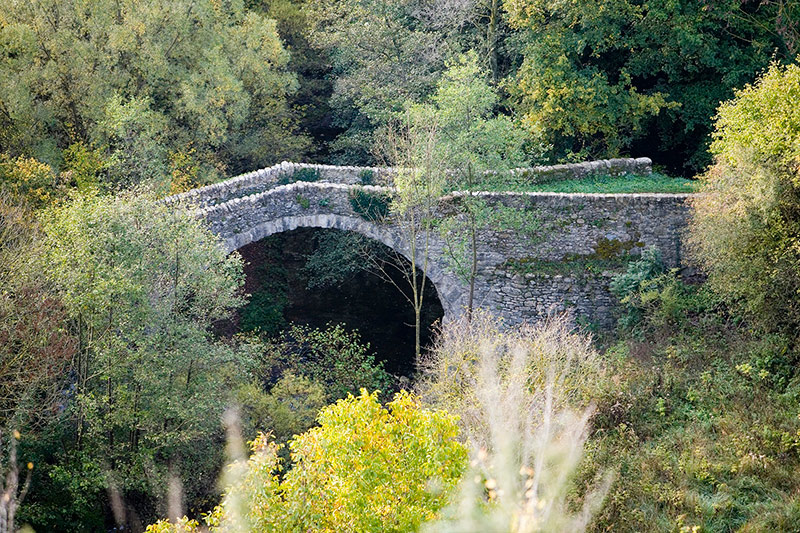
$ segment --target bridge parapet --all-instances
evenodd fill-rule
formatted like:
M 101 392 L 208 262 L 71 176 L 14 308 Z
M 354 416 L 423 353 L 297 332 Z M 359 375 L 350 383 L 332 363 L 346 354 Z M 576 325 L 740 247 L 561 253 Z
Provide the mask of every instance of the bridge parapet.
M 244 197 L 297 181 L 346 184 L 351 185 L 391 185 L 391 177 L 396 170 L 391 167 L 365 167 L 324 165 L 284 162 L 276 165 L 240 175 L 221 182 L 194 189 L 166 198 L 167 203 L 191 203 L 201 207 L 221 204 L 234 199 Z M 522 183 L 544 183 L 582 178 L 593 175 L 648 174 L 652 172 L 650 158 L 626 158 L 594 161 L 579 163 L 514 169 L 511 173 Z

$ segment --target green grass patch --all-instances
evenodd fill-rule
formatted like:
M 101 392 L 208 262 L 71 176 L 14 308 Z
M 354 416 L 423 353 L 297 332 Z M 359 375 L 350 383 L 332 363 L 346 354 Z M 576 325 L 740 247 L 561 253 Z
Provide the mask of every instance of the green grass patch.
M 474 189 L 494 191 L 545 192 L 576 193 L 690 193 L 698 191 L 699 181 L 672 177 L 656 172 L 649 175 L 643 175 L 625 174 L 616 176 L 604 175 L 596 175 L 585 178 L 534 184 L 520 181 L 510 182 L 506 180 L 499 180 L 495 183 L 484 183 Z
M 560 275 L 564 276 L 593 274 L 598 275 L 608 271 L 622 271 L 629 260 L 628 256 L 615 258 L 603 259 L 590 256 L 583 256 L 575 255 L 556 261 L 543 260 L 535 258 L 510 259 L 506 261 L 505 265 L 509 271 L 521 275 L 530 274 L 546 276 Z

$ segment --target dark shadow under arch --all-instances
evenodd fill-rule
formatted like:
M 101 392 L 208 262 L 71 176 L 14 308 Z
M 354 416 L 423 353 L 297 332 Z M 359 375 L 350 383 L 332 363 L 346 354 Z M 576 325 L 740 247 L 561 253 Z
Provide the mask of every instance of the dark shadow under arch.
M 359 330 L 363 339 L 368 342 L 379 358 L 385 361 L 387 370 L 397 375 L 412 376 L 414 369 L 414 350 L 413 309 L 395 287 L 368 272 L 356 272 L 334 285 L 308 288 L 309 273 L 304 269 L 309 256 L 319 250 L 321 240 L 326 233 L 343 231 L 335 229 L 298 228 L 277 233 L 238 248 L 246 263 L 246 292 L 256 295 L 263 291 L 277 291 L 276 283 L 284 288 L 286 299 L 283 314 L 284 320 L 308 324 L 314 327 L 323 327 L 329 322 L 346 324 L 348 328 Z M 444 310 L 432 282 L 427 279 L 424 319 L 423 344 L 431 343 L 432 325 L 443 318 Z M 402 288 L 404 280 L 398 276 L 397 282 Z M 379 248 L 386 245 L 374 243 Z

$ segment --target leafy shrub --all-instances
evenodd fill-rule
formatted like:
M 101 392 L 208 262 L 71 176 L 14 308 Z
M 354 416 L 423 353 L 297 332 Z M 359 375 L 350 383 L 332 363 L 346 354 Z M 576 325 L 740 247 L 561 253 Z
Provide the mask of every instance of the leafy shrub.
M 297 203 L 304 209 L 308 209 L 310 206 L 310 199 L 305 196 L 298 194 L 296 198 Z
M 267 335 L 277 334 L 286 324 L 284 316 L 284 310 L 288 303 L 288 299 L 285 292 L 267 287 L 253 294 L 248 302 L 240 311 L 240 317 L 239 326 L 242 331 L 260 331 Z
M 233 478 L 226 490 L 222 502 L 207 518 L 212 532 L 247 531 L 272 532 L 376 531 L 405 533 L 419 530 L 421 524 L 436 517 L 460 478 L 466 465 L 466 450 L 455 439 L 458 429 L 453 417 L 443 412 L 424 409 L 414 397 L 404 392 L 398 394 L 384 409 L 378 401 L 377 395 L 363 392 L 357 397 L 350 396 L 323 409 L 319 416 L 320 426 L 294 438 L 290 444 L 293 465 L 281 479 L 277 449 L 263 434 L 252 443 L 252 454 L 248 462 L 231 465 L 228 476 Z M 152 533 L 196 531 L 193 527 L 175 526 L 161 522 L 148 528 Z
M 320 171 L 315 168 L 301 168 L 295 170 L 289 175 L 285 175 L 280 178 L 277 183 L 280 185 L 286 185 L 290 183 L 301 182 L 317 182 L 320 178 Z
M 324 329 L 313 329 L 305 325 L 292 324 L 282 335 L 267 342 L 257 373 L 263 383 L 270 387 L 288 373 L 306 377 L 313 382 L 323 386 L 327 403 L 344 397 L 349 393 L 357 392 L 363 387 L 388 393 L 392 385 L 392 377 L 384 370 L 382 362 L 378 362 L 370 349 L 369 343 L 363 343 L 357 331 L 349 331 L 341 324 L 330 324 Z
M 320 178 L 320 173 L 319 169 L 313 168 L 301 168 L 294 171 L 291 177 L 293 182 L 317 182 Z
M 736 93 L 735 98 L 720 107 L 716 120 L 712 151 L 716 158 L 714 166 L 703 176 L 702 194 L 692 199 L 692 216 L 690 228 L 690 243 L 693 252 L 707 270 L 711 285 L 732 304 L 743 310 L 755 324 L 770 330 L 785 329 L 796 333 L 800 328 L 800 307 L 795 296 L 800 292 L 800 105 L 800 65 L 783 66 L 773 65 L 761 79 Z
M 628 263 L 626 272 L 615 276 L 611 282 L 609 287 L 611 291 L 620 301 L 623 306 L 623 314 L 620 320 L 620 325 L 627 329 L 632 329 L 641 321 L 643 308 L 652 297 L 651 293 L 643 294 L 643 290 L 653 291 L 659 288 L 668 280 L 664 276 L 665 269 L 660 252 L 657 248 L 651 247 L 643 251 L 640 259 Z
M 242 408 L 242 425 L 247 436 L 254 435 L 259 431 L 268 431 L 279 444 L 286 443 L 292 436 L 302 433 L 314 425 L 318 413 L 326 404 L 326 394 L 323 386 L 305 377 L 286 371 L 267 392 L 262 383 L 254 382 L 237 389 L 237 402 Z
M 364 169 L 359 172 L 358 177 L 361 185 L 375 185 L 375 174 L 373 170 L 369 169 Z
M 352 190 L 349 197 L 352 208 L 356 213 L 364 219 L 373 222 L 379 222 L 386 219 L 389 215 L 390 211 L 391 198 L 385 194 L 368 192 L 360 188 Z
M 85 191 L 97 188 L 102 180 L 102 174 L 105 168 L 104 156 L 101 150 L 95 147 L 79 141 L 72 144 L 63 151 L 64 165 L 63 171 L 68 174 L 71 179 L 70 181 L 77 187 L 79 191 Z
M 57 176 L 50 166 L 35 159 L 23 157 L 12 158 L 5 154 L 0 154 L 0 188 L 6 190 L 16 202 L 28 202 L 35 207 L 42 207 L 52 202 L 56 196 Z

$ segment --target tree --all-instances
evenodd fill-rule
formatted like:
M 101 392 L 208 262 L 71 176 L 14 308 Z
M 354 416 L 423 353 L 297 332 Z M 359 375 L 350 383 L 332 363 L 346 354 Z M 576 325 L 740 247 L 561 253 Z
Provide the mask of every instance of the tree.
M 163 185 L 168 178 L 170 154 L 192 150 L 205 182 L 223 173 L 236 173 L 299 154 L 307 144 L 303 137 L 295 134 L 295 117 L 286 100 L 296 89 L 296 77 L 286 69 L 290 57 L 279 40 L 274 21 L 245 9 L 242 2 L 223 3 L 183 0 L 167 4 L 155 1 L 92 2 L 43 0 L 35 3 L 13 1 L 6 6 L 0 20 L 0 152 L 37 158 L 60 169 L 63 150 L 77 141 L 102 149 L 109 166 L 104 175 L 110 186 L 147 178 Z
M 358 331 L 349 330 L 340 324 L 329 324 L 322 330 L 303 325 L 293 324 L 278 336 L 266 341 L 255 374 L 266 388 L 272 388 L 284 376 L 292 374 L 305 377 L 323 388 L 325 403 L 331 403 L 363 388 L 389 393 L 392 385 L 391 376 L 384 370 L 382 362 L 376 360 L 376 356 L 370 349 L 370 345 L 362 341 Z
M 10 203 L 7 197 L 0 195 L 0 299 L 0 431 L 27 430 L 40 425 L 55 411 L 59 393 L 64 384 L 64 378 L 77 348 L 76 338 L 68 331 L 67 315 L 63 305 L 49 290 L 48 284 L 42 280 L 36 266 L 43 252 L 39 244 L 41 237 L 30 209 Z
M 432 26 L 429 18 L 418 0 L 391 2 L 379 0 L 358 1 L 348 0 L 326 0 L 314 4 L 312 42 L 328 51 L 332 64 L 334 83 L 331 105 L 336 112 L 337 121 L 346 131 L 336 139 L 332 147 L 346 164 L 363 164 L 374 160 L 370 151 L 376 130 L 384 126 L 403 110 L 408 101 L 418 101 L 432 90 L 442 65 L 444 50 L 441 37 Z
M 466 450 L 456 441 L 457 427 L 453 418 L 444 412 L 424 409 L 415 398 L 407 393 L 399 393 L 385 408 L 378 402 L 377 395 L 363 392 L 357 397 L 351 396 L 323 409 L 319 416 L 320 426 L 294 438 L 290 444 L 293 464 L 280 478 L 276 447 L 263 434 L 252 443 L 252 455 L 246 463 L 234 463 L 229 469 L 229 482 L 222 502 L 208 517 L 213 532 L 261 531 L 265 532 L 370 531 L 405 532 L 418 531 L 422 523 L 433 519 L 444 505 L 466 466 Z M 162 522 L 148 528 L 151 532 L 185 530 Z
M 532 129 L 543 128 L 557 158 L 569 157 L 588 158 L 608 157 L 627 152 L 643 152 L 680 173 L 693 173 L 707 166 L 706 140 L 712 126 L 709 119 L 720 102 L 732 96 L 733 89 L 751 81 L 776 53 L 778 57 L 792 60 L 789 34 L 780 30 L 788 20 L 800 20 L 800 6 L 795 2 L 766 2 L 727 0 L 720 2 L 698 2 L 687 0 L 674 2 L 618 0 L 609 1 L 561 2 L 513 0 L 505 3 L 511 26 L 519 30 L 524 59 L 509 88 L 515 100 L 514 106 Z
M 716 163 L 702 178 L 702 193 L 692 199 L 692 215 L 690 227 L 690 243 L 695 256 L 707 270 L 713 287 L 747 314 L 753 322 L 768 329 L 783 329 L 796 338 L 800 324 L 800 208 L 800 108 L 797 104 L 800 98 L 800 67 L 795 65 L 784 67 L 774 64 L 757 82 L 738 91 L 735 97 L 721 106 L 715 120 L 714 140 L 711 146 Z
M 494 114 L 498 101 L 497 91 L 489 85 L 486 72 L 479 66 L 477 53 L 471 52 L 450 62 L 429 102 L 412 108 L 411 120 L 426 121 L 433 117 L 438 126 L 435 151 L 442 167 L 446 168 L 447 191 L 459 191 L 460 195 L 451 197 L 453 211 L 442 222 L 439 229 L 445 239 L 446 253 L 456 274 L 469 285 L 467 313 L 472 314 L 478 265 L 479 231 L 498 221 L 496 209 L 491 209 L 482 198 L 474 194 L 477 188 L 488 185 L 495 187 L 509 178 L 511 169 L 524 166 L 533 158 L 539 158 L 544 149 L 509 117 Z
M 214 445 L 214 433 L 219 434 L 218 421 L 234 386 L 244 380 L 242 368 L 250 367 L 232 349 L 211 339 L 210 328 L 215 321 L 227 317 L 231 309 L 241 304 L 242 265 L 238 254 L 226 255 L 215 238 L 191 213 L 153 202 L 151 198 L 139 191 L 114 197 L 88 195 L 76 197 L 66 204 L 49 208 L 41 215 L 46 255 L 38 266 L 62 303 L 79 343 L 66 409 L 74 431 L 67 433 L 68 452 L 60 457 L 70 475 L 92 478 L 98 485 L 80 488 L 99 492 L 110 486 L 110 497 L 123 503 L 114 507 L 117 520 L 123 524 L 136 524 L 137 516 L 150 517 L 167 497 L 158 487 L 169 475 L 191 482 L 183 485 L 191 502 L 209 490 L 201 479 L 210 480 L 220 458 Z M 86 471 L 97 471 L 96 477 L 87 476 Z
M 375 148 L 376 153 L 393 168 L 392 178 L 393 192 L 389 216 L 399 231 L 400 243 L 408 262 L 399 257 L 392 261 L 385 261 L 372 255 L 368 256 L 378 273 L 383 273 L 384 279 L 396 286 L 413 307 L 415 319 L 415 354 L 418 358 L 421 353 L 421 317 L 425 293 L 425 274 L 428 270 L 438 202 L 443 193 L 446 182 L 444 162 L 437 152 L 439 129 L 436 117 L 429 113 L 420 113 L 410 109 L 401 118 L 390 125 Z M 399 286 L 384 268 L 396 268 L 405 276 L 410 292 Z

